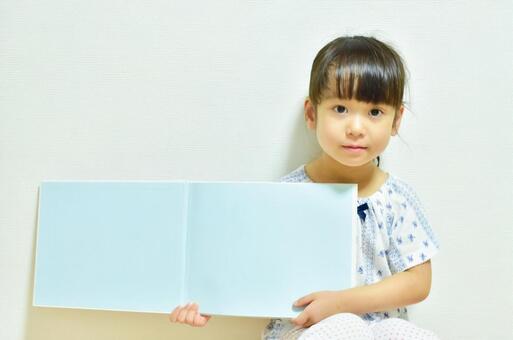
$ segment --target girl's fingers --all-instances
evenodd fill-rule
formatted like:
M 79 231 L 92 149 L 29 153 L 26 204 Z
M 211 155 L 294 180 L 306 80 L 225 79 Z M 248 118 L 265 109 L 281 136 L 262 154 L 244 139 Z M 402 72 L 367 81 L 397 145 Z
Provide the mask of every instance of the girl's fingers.
M 177 306 L 171 313 L 169 317 L 169 320 L 172 322 L 176 322 L 176 319 L 181 308 L 181 306 Z
M 185 323 L 195 327 L 200 327 L 204 326 L 208 322 L 211 317 L 210 315 L 201 315 L 199 312 L 199 305 L 195 303 L 190 303 L 183 306 L 177 306 L 171 313 L 169 317 L 170 322 L 174 322 Z
M 300 306 L 311 303 L 315 297 L 315 294 L 313 293 L 308 295 L 307 295 L 297 300 L 294 304 L 294 305 L 299 307 Z
M 192 325 L 194 324 L 195 316 L 198 314 L 197 309 L 198 311 L 198 306 L 195 304 L 193 303 L 189 306 L 186 318 L 186 323 L 190 325 Z
M 196 314 L 193 322 L 193 326 L 200 327 L 205 326 L 208 321 L 210 317 L 204 316 L 203 317 L 200 313 Z
M 210 316 L 206 315 L 201 315 L 199 312 L 199 306 L 196 302 L 191 305 L 191 311 L 195 312 L 194 313 L 194 314 L 189 316 L 191 316 L 190 322 L 189 324 L 195 327 L 202 327 L 206 325 L 210 318 Z
M 188 312 L 188 308 L 190 304 L 188 304 L 180 310 L 177 317 L 177 322 L 184 323 Z

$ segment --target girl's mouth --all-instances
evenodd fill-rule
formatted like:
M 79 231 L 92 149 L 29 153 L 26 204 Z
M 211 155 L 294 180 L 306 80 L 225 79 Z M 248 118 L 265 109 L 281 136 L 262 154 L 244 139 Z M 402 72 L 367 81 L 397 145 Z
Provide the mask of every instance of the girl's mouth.
M 367 149 L 366 147 L 355 145 L 342 145 L 343 149 L 347 151 L 356 153 L 361 152 Z

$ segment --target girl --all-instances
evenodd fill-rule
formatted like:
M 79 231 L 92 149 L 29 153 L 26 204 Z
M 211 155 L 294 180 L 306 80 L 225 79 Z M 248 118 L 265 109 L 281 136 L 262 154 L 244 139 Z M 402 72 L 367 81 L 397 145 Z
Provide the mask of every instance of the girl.
M 390 138 L 398 133 L 404 109 L 403 98 L 405 83 L 405 69 L 401 57 L 388 45 L 372 37 L 355 36 L 337 38 L 322 48 L 315 58 L 311 72 L 309 95 L 304 104 L 307 127 L 315 132 L 322 151 L 320 157 L 282 177 L 283 182 L 358 183 L 358 200 L 359 230 L 356 273 L 358 285 L 348 290 L 313 292 L 297 300 L 294 305 L 306 308 L 293 320 L 272 319 L 262 333 L 264 339 L 437 339 L 433 333 L 419 328 L 407 321 L 407 306 L 424 300 L 429 294 L 431 283 L 431 259 L 438 250 L 438 244 L 414 190 L 399 178 L 385 172 L 379 168 L 379 155 L 385 150 Z M 210 317 L 199 314 L 197 304 L 176 308 L 170 315 L 171 322 L 181 322 L 196 326 L 204 326 Z

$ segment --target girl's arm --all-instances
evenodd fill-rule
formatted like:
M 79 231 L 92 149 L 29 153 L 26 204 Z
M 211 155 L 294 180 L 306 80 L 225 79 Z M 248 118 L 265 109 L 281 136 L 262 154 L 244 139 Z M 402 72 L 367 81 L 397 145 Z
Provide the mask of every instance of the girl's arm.
M 402 272 L 397 273 L 376 283 L 340 291 L 323 291 L 310 294 L 300 299 L 296 302 L 295 306 L 300 306 L 308 304 L 304 311 L 296 318 L 291 321 L 299 326 L 308 327 L 334 314 L 345 312 L 357 314 L 362 314 L 372 312 L 384 311 L 417 303 L 425 299 L 429 294 L 431 286 L 431 262 L 428 261 Z

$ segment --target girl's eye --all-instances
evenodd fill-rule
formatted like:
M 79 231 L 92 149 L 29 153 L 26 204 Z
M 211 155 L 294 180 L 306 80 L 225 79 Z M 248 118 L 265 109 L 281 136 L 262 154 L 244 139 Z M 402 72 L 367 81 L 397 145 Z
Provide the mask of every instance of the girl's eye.
M 373 109 L 369 112 L 372 117 L 377 117 L 381 115 L 382 113 L 382 111 L 378 109 Z
M 337 105 L 335 108 L 335 111 L 338 113 L 345 113 L 347 112 L 347 108 L 346 107 L 341 105 Z

